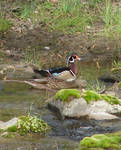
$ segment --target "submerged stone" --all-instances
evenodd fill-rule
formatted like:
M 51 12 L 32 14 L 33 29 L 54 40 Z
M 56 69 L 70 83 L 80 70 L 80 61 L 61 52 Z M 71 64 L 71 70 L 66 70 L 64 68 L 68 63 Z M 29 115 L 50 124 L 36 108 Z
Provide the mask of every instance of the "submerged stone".
M 13 132 L 3 132 L 1 135 L 1 137 L 8 138 L 14 138 L 15 137 L 15 133 Z
M 16 125 L 18 121 L 18 117 L 17 119 L 16 117 L 6 122 L 2 122 L 1 120 L 0 125 L 0 129 L 5 130 L 12 127 L 16 126 Z

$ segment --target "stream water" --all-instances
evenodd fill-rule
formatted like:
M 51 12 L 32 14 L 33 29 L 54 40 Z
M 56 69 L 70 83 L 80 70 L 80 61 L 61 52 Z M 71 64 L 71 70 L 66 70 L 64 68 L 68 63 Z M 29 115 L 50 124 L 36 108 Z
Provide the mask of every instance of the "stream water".
M 121 129 L 121 120 L 107 121 L 97 121 L 93 120 L 85 119 L 84 118 L 79 120 L 72 119 L 58 120 L 58 119 L 53 113 L 48 110 L 46 105 L 45 103 L 48 98 L 52 97 L 55 93 L 43 90 L 36 90 L 25 84 L 0 81 L 0 120 L 5 121 L 7 121 L 15 117 L 22 115 L 26 115 L 29 113 L 33 114 L 31 115 L 36 115 L 40 117 L 46 121 L 52 128 L 52 129 L 47 135 L 43 136 L 42 136 L 38 134 L 30 134 L 26 136 L 20 136 L 16 138 L 7 139 L 1 138 L 0 139 L 0 150 L 32 150 L 30 149 L 37 150 L 76 150 L 78 147 L 79 141 L 86 136 L 90 136 L 96 133 L 100 133 L 113 132 Z M 106 72 L 110 69 L 109 65 L 104 67 L 101 69 L 97 69 L 95 64 L 90 65 L 86 64 L 83 64 L 80 68 L 79 72 L 85 79 L 91 82 L 94 82 L 97 77 Z M 19 79 L 24 78 L 22 75 Z M 16 75 L 13 75 L 13 79 L 14 77 Z

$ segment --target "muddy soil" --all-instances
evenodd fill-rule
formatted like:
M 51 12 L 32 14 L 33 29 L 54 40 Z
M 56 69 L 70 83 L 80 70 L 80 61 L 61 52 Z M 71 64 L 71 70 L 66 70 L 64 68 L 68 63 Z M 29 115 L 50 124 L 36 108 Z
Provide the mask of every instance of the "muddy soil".
M 112 58 L 121 58 L 121 54 L 120 56 L 121 50 L 121 37 L 118 37 L 118 35 L 112 35 L 112 37 L 105 37 L 107 36 L 102 34 L 104 34 L 104 28 L 102 23 L 98 22 L 94 23 L 94 27 L 87 27 L 86 31 L 87 32 L 83 33 L 78 32 L 74 34 L 68 34 L 58 31 L 53 31 L 49 32 L 48 25 L 43 22 L 38 22 L 37 24 L 33 24 L 31 20 L 29 18 L 25 20 L 20 18 L 16 16 L 15 11 L 16 13 L 17 9 L 14 5 L 15 1 L 11 0 L 7 0 L 7 4 L 6 1 L 2 1 L 0 8 L 3 13 L 5 13 L 6 18 L 8 18 L 13 24 L 13 25 L 9 30 L 8 32 L 4 33 L 0 33 L 0 52 L 1 52 L 7 55 L 11 59 L 15 61 L 21 61 L 25 56 L 26 51 L 31 50 L 31 52 L 35 51 L 35 49 L 40 56 L 40 60 L 41 66 L 51 66 L 56 65 L 54 66 L 65 64 L 65 57 L 66 59 L 68 53 L 71 52 L 75 52 L 79 55 L 83 57 L 85 61 L 98 61 L 103 59 L 108 60 Z M 21 4 L 27 3 L 25 2 L 30 3 L 31 1 L 24 0 L 20 0 Z M 120 5 L 119 1 L 114 1 L 116 2 L 112 4 L 120 7 Z M 44 2 L 45 1 L 41 0 L 40 3 Z M 2 59 L 1 62 L 2 64 Z
M 121 58 L 120 54 L 121 52 L 121 45 L 120 40 L 106 38 L 99 36 L 92 37 L 90 33 L 90 35 L 85 35 L 80 33 L 78 34 L 65 34 L 58 32 L 54 32 L 42 31 L 41 26 L 36 28 L 31 29 L 27 29 L 21 30 L 21 33 L 12 29 L 8 32 L 3 34 L 0 34 L 0 49 L 2 53 L 6 54 L 10 58 L 16 61 L 21 61 L 25 54 L 28 49 L 32 52 L 34 53 L 35 49 L 40 56 L 40 60 L 41 66 L 51 66 L 55 65 L 65 64 L 65 59 L 69 52 L 75 52 L 79 55 L 86 61 L 109 60 L 112 58 Z M 56 64 L 54 63 L 56 60 Z

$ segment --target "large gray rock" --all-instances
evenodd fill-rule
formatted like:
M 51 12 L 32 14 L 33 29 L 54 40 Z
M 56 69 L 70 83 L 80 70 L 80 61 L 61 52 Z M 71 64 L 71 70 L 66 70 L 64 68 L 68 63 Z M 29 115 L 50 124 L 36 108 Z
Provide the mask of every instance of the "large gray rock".
M 89 104 L 87 104 L 85 99 L 83 98 L 79 98 L 81 99 L 74 99 L 68 102 L 63 102 L 60 100 L 52 100 L 48 105 L 49 109 L 50 109 L 54 112 L 56 112 L 57 116 L 63 118 L 67 117 L 78 118 L 86 116 L 90 118 L 98 120 L 113 119 L 117 119 L 118 117 L 116 115 L 121 113 L 121 106 L 119 105 L 112 105 L 105 101 L 106 100 L 93 101 Z
M 75 99 L 69 102 L 64 102 L 60 100 L 52 100 L 52 101 L 48 103 L 48 106 L 51 111 L 55 112 L 58 117 L 62 119 L 62 118 L 69 117 L 74 117 L 79 118 L 85 116 L 89 115 L 88 114 L 87 111 L 88 113 L 87 109 L 88 107 L 86 102 L 85 99 L 81 98 L 79 99 Z
M 63 105 L 62 113 L 64 116 L 73 117 L 77 116 L 76 117 L 78 118 L 83 116 L 87 116 L 88 114 L 88 108 L 87 110 L 88 106 L 85 100 L 86 99 L 81 98 L 82 99 L 73 99 L 75 100 L 68 102 L 70 103 L 65 103 L 64 107 Z
M 121 113 L 121 106 L 119 105 L 112 105 L 105 101 L 106 100 L 103 100 L 99 101 L 91 102 L 88 106 L 88 116 L 91 118 L 99 120 L 110 119 L 114 119 L 119 118 L 114 114 Z

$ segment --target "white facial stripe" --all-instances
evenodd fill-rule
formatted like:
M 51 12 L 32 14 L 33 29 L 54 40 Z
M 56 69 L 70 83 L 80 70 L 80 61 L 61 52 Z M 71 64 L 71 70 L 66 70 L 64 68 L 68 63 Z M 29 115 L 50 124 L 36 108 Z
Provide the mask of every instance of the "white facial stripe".
M 67 65 L 69 63 L 74 63 L 75 60 L 72 56 L 70 56 L 67 61 Z M 72 60 L 68 60 L 71 58 L 72 57 Z

